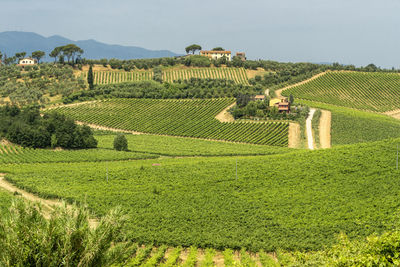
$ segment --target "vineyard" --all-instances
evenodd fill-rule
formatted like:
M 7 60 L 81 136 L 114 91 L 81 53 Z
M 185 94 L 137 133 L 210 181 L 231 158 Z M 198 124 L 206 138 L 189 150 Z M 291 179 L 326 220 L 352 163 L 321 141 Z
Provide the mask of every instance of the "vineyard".
M 204 99 L 166 100 L 144 99 L 113 99 L 88 103 L 76 106 L 62 106 L 54 109 L 78 121 L 114 128 L 161 135 L 167 135 L 219 140 L 265 145 L 284 146 L 288 146 L 288 130 L 289 124 L 286 122 L 261 122 L 257 123 L 249 122 L 226 122 L 222 123 L 215 119 L 215 116 L 225 108 L 234 102 L 234 99 L 226 98 L 219 99 Z
M 328 73 L 312 81 L 283 91 L 283 95 L 288 96 L 291 94 L 295 97 L 303 99 L 321 102 L 341 106 L 377 112 L 384 112 L 400 108 L 400 75 L 396 73 L 377 73 L 347 72 L 328 72 Z
M 395 119 L 388 116 L 375 113 L 362 111 L 328 104 L 303 100 L 297 100 L 306 105 L 322 109 L 332 111 L 332 117 L 331 126 L 332 124 L 331 137 L 332 145 L 341 145 L 359 143 L 378 141 L 390 138 L 396 138 L 400 137 L 400 120 Z
M 231 80 L 238 84 L 242 84 L 249 85 L 245 69 L 241 68 L 186 68 L 184 69 L 167 69 L 163 71 L 163 81 L 171 83 L 178 80 L 190 80 L 190 78 L 200 78 L 204 79 L 208 78 L 213 79 L 222 79 Z M 128 72 L 120 71 L 94 71 L 94 83 L 99 85 L 120 83 L 127 82 L 142 81 L 153 80 L 153 71 L 132 71 Z M 87 80 L 87 73 L 83 72 L 80 77 Z
M 89 162 L 100 161 L 127 160 L 139 159 L 154 158 L 158 156 L 143 153 L 114 151 L 110 149 L 98 149 L 76 150 L 61 150 L 57 151 L 55 150 L 41 149 L 23 148 L 19 146 L 11 144 L 8 145 L 0 144 L 0 164 L 21 163 L 65 162 L 80 162 L 85 161 Z
M 220 250 L 245 248 L 254 252 L 261 250 L 274 251 L 278 248 L 289 250 L 307 250 L 320 249 L 335 242 L 335 236 L 343 230 L 352 238 L 360 238 L 375 232 L 379 233 L 392 227 L 397 221 L 395 214 L 398 210 L 399 185 L 400 173 L 396 169 L 396 145 L 400 140 L 395 140 L 333 148 L 329 150 L 301 151 L 279 155 L 240 157 L 161 158 L 146 160 L 125 161 L 103 162 L 48 163 L 36 164 L 1 165 L 0 172 L 8 173 L 6 178 L 20 187 L 44 197 L 60 197 L 71 201 L 86 202 L 92 211 L 100 216 L 106 213 L 110 208 L 121 205 L 129 217 L 129 230 L 126 235 L 141 244 L 167 245 L 173 247 L 183 247 L 196 246 L 200 248 L 209 247 Z M 107 182 L 105 173 L 107 168 L 109 173 Z

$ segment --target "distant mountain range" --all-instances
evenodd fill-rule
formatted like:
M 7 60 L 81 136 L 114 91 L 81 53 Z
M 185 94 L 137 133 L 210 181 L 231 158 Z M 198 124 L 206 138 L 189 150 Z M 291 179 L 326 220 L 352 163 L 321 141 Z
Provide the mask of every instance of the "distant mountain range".
M 113 58 L 122 59 L 133 59 L 154 58 L 179 56 L 177 54 L 167 50 L 149 50 L 144 48 L 132 46 L 111 45 L 99 42 L 95 40 L 90 40 L 74 41 L 57 35 L 49 37 L 45 37 L 35 33 L 27 32 L 8 31 L 0 33 L 0 51 L 8 56 L 13 56 L 19 52 L 25 52 L 29 55 L 34 51 L 40 50 L 46 52 L 46 58 L 41 60 L 50 61 L 54 60 L 47 55 L 56 47 L 68 44 L 75 44 L 84 50 L 83 57 L 89 59 L 98 59 L 105 58 L 109 59 Z

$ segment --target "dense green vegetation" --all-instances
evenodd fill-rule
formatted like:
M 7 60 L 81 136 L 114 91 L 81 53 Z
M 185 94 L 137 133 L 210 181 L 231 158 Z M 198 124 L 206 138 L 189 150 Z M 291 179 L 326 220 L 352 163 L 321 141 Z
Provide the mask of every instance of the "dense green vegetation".
M 359 143 L 369 142 L 381 140 L 389 138 L 395 138 L 400 137 L 400 120 L 384 115 L 347 108 L 316 102 L 303 100 L 297 100 L 300 102 L 312 107 L 328 110 L 332 112 L 331 127 L 331 139 L 332 145 L 339 145 Z
M 166 156 L 219 156 L 232 156 L 239 155 L 243 156 L 252 155 L 268 155 L 292 152 L 294 151 L 291 149 L 281 147 L 260 145 L 248 144 L 240 144 L 227 142 L 213 141 L 198 139 L 151 135 L 125 135 L 128 141 L 128 149 L 133 152 L 154 154 Z M 112 148 L 115 134 L 105 133 L 102 135 L 96 135 L 96 139 L 98 140 L 98 148 Z
M 18 168 L 14 166 L 0 166 L 0 172 L 8 173 L 7 178 L 20 187 L 47 197 L 55 196 L 70 200 L 87 201 L 93 211 L 100 215 L 122 202 L 130 217 L 130 233 L 137 242 L 188 246 L 213 247 L 218 249 L 245 247 L 255 252 L 262 248 L 272 252 L 278 248 L 293 250 L 301 249 L 320 249 L 334 242 L 336 234 L 343 231 L 352 238 L 364 236 L 389 229 L 397 222 L 398 199 L 400 194 L 399 182 L 400 174 L 395 168 L 395 157 L 396 145 L 400 140 L 393 140 L 344 147 L 321 151 L 301 152 L 270 156 L 248 157 L 238 157 L 238 179 L 235 173 L 236 158 L 208 158 L 160 159 L 141 161 L 113 162 L 108 165 L 109 183 L 105 179 L 105 163 L 20 164 Z
M 283 95 L 288 96 L 291 94 L 298 98 L 326 103 L 341 106 L 380 112 L 388 111 L 400 108 L 400 75 L 396 73 L 371 73 L 349 72 L 330 72 L 312 81 L 289 89 L 284 91 Z
M 65 117 L 55 112 L 51 112 L 42 117 L 38 106 L 27 107 L 22 110 L 16 106 L 7 106 L 0 107 L 0 138 L 5 138 L 14 143 L 24 147 L 41 148 L 51 147 L 53 148 L 57 147 L 74 149 L 87 148 L 96 148 L 97 142 L 94 138 L 90 127 L 76 125 L 74 121 Z
M 67 95 L 73 92 L 86 88 L 84 80 L 75 77 L 72 67 L 63 65 L 47 64 L 42 64 L 38 66 L 27 66 L 24 68 L 14 65 L 10 66 L 0 66 L 0 97 L 8 97 L 12 103 L 22 105 L 40 102 L 41 103 L 45 103 L 50 101 L 49 97 L 57 95 Z
M 8 192 L 2 189 L 0 189 L 0 214 L 5 214 L 5 213 L 8 209 L 11 204 L 12 198 L 11 194 Z
M 211 139 L 279 146 L 288 146 L 288 122 L 266 122 L 254 123 L 250 122 L 236 123 L 221 123 L 214 117 L 225 108 L 234 102 L 234 99 L 228 98 L 222 98 L 220 99 L 194 100 L 165 100 L 143 99 L 116 99 L 85 103 L 80 105 L 70 106 L 62 106 L 55 109 L 57 111 L 62 113 L 75 120 L 119 129 L 158 134 L 179 136 Z
M 153 81 L 134 82 L 97 86 L 92 90 L 86 90 L 77 92 L 64 96 L 63 101 L 66 104 L 78 101 L 86 101 L 95 99 L 114 98 L 141 98 L 164 99 L 208 98 L 212 98 L 235 97 L 241 94 L 247 94 L 254 95 L 263 93 L 262 87 L 258 86 L 248 86 L 240 84 L 236 84 L 232 81 L 220 79 L 219 80 L 192 78 L 190 80 L 178 81 L 175 83 L 161 83 Z
M 171 83 L 178 81 L 190 80 L 191 78 L 206 79 L 220 79 L 232 81 L 236 84 L 248 84 L 247 74 L 243 68 L 231 68 L 193 68 L 171 69 L 162 70 L 163 81 Z M 116 71 L 94 71 L 94 83 L 100 85 L 128 82 L 141 81 L 148 81 L 153 79 L 153 71 L 141 71 L 137 70 L 128 72 Z M 82 73 L 83 80 L 87 77 L 87 73 Z
M 58 150 L 42 149 L 22 148 L 22 147 L 10 144 L 0 144 L 0 164 L 21 163 L 33 163 L 56 162 L 83 162 L 106 161 L 129 160 L 152 158 L 158 157 L 158 155 L 134 152 L 120 152 L 111 150 L 112 146 L 108 146 L 107 148 L 98 149 L 76 150 Z

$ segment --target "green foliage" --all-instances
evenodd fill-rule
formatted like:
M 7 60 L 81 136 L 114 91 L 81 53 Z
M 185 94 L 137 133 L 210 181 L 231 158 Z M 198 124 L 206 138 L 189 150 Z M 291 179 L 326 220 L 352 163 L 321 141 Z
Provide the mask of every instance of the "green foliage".
M 39 65 L 41 58 L 43 58 L 45 56 L 45 52 L 41 51 L 35 51 L 33 52 L 32 53 L 32 58 L 36 59 Z
M 226 98 L 223 99 L 191 100 L 165 100 L 143 99 L 116 99 L 84 104 L 76 106 L 66 106 L 56 108 L 56 111 L 60 112 L 75 120 L 119 129 L 150 133 L 220 140 L 278 146 L 287 146 L 288 142 L 288 123 L 284 122 L 273 122 L 253 123 L 249 122 L 237 123 L 221 123 L 214 117 L 235 100 Z
M 161 84 L 154 81 L 149 81 L 129 82 L 125 83 L 96 86 L 96 90 L 88 90 L 71 93 L 63 98 L 63 102 L 66 104 L 78 101 L 86 101 L 95 99 L 114 98 L 142 98 L 173 99 L 196 98 L 216 98 L 237 96 L 241 94 L 259 94 L 262 92 L 262 88 L 249 86 L 235 83 L 234 81 L 220 79 L 216 80 L 208 79 L 192 78 L 189 80 L 179 80 L 172 84 L 168 83 Z
M 205 140 L 188 138 L 183 138 L 167 136 L 147 135 L 125 135 L 129 144 L 128 149 L 132 152 L 155 154 L 167 156 L 210 156 L 259 155 L 263 155 L 278 154 L 292 152 L 291 149 L 282 147 L 247 144 L 240 144 Z M 105 135 L 97 135 L 98 145 L 99 148 L 108 149 L 113 147 L 114 134 L 107 134 Z
M 18 186 L 45 197 L 54 196 L 78 202 L 86 201 L 95 213 L 101 215 L 122 202 L 129 217 L 129 236 L 138 243 L 168 244 L 172 246 L 186 246 L 211 247 L 218 249 L 245 247 L 253 252 L 261 250 L 274 251 L 278 248 L 289 250 L 306 250 L 319 249 L 334 244 L 337 233 L 346 231 L 350 238 L 361 237 L 391 229 L 398 223 L 398 218 L 394 215 L 397 211 L 399 190 L 397 185 L 400 177 L 395 160 L 397 140 L 333 148 L 329 150 L 305 151 L 269 156 L 229 158 L 218 157 L 212 158 L 161 159 L 119 162 L 109 162 L 108 167 L 111 183 L 106 182 L 104 163 L 78 163 L 28 164 L 1 166 L 1 171 L 9 173 L 6 177 Z M 238 180 L 235 173 L 236 158 L 238 159 Z M 155 187 L 159 194 L 151 193 Z
M 94 138 L 91 129 L 86 126 L 78 126 L 71 120 L 62 115 L 53 112 L 41 117 L 38 106 L 28 107 L 22 110 L 15 106 L 7 106 L 0 107 L 0 137 L 5 137 L 10 141 L 24 147 L 41 148 L 49 147 L 76 148 L 93 148 L 97 146 L 97 142 Z
M 115 136 L 113 144 L 114 149 L 118 151 L 128 151 L 128 142 L 125 136 L 126 135 L 119 134 Z
M 93 78 L 93 69 L 91 64 L 88 71 L 87 80 L 89 87 L 89 88 L 91 91 L 94 87 Z
M 214 265 L 214 261 L 213 259 L 216 253 L 216 251 L 215 250 L 211 248 L 207 248 L 205 251 L 204 259 L 200 264 L 200 266 L 205 267 L 213 267 Z
M 330 72 L 310 82 L 285 90 L 282 94 L 287 95 L 292 94 L 298 98 L 326 103 L 341 106 L 365 110 L 380 112 L 384 112 L 400 108 L 400 94 L 398 89 L 400 86 L 400 75 L 392 73 L 381 73 L 377 72 L 371 73 L 349 72 Z
M 183 265 L 183 267 L 195 267 L 197 262 L 197 259 L 198 251 L 197 247 L 191 246 L 190 249 L 190 251 L 187 259 Z
M 331 125 L 332 128 L 331 133 L 331 139 L 332 145 L 340 145 L 376 141 L 391 138 L 395 138 L 400 137 L 400 121 L 385 115 L 368 112 L 360 111 L 353 109 L 315 102 L 303 100 L 296 101 L 312 107 L 328 110 L 332 112 Z
M 104 216 L 96 229 L 91 229 L 89 222 L 89 211 L 83 207 L 68 207 L 64 206 L 56 209 L 47 221 L 42 215 L 40 207 L 35 204 L 27 204 L 22 200 L 13 200 L 9 212 L 0 217 L 0 264 L 6 266 L 103 266 L 109 266 L 128 251 L 128 246 L 111 246 L 115 241 L 123 240 L 122 231 L 126 220 L 120 209 L 114 209 Z
M 160 267 L 170 267 L 177 266 L 177 263 L 179 259 L 180 254 L 182 250 L 181 246 L 176 248 L 174 248 L 170 253 L 165 263 L 160 264 Z
M 185 48 L 186 53 L 189 54 L 191 51 L 193 55 L 196 51 L 202 50 L 201 49 L 203 48 L 199 45 L 197 44 L 193 44 Z

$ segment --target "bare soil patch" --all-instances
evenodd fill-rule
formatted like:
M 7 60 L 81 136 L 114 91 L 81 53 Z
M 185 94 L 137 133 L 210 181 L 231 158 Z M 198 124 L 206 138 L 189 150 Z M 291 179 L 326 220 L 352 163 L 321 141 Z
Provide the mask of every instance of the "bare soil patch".
M 297 123 L 290 123 L 289 126 L 289 145 L 288 143 L 289 148 L 298 148 L 300 145 L 300 125 Z
M 321 110 L 321 114 L 319 128 L 319 132 L 320 142 L 321 148 L 331 148 L 331 112 L 326 110 Z
M 233 103 L 218 114 L 215 118 L 221 122 L 232 122 L 234 121 L 234 117 L 228 112 L 229 109 L 236 105 L 236 103 Z

